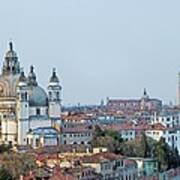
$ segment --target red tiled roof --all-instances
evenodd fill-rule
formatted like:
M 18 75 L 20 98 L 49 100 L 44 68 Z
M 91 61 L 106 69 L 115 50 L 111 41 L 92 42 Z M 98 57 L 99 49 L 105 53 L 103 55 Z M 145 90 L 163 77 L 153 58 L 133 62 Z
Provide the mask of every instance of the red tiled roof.
M 116 131 L 129 130 L 133 130 L 138 131 L 143 130 L 141 131 L 148 129 L 149 125 L 145 124 L 137 125 L 135 125 L 131 123 L 126 123 L 122 124 L 114 125 L 106 126 L 105 129 L 111 129 Z
M 59 167 L 56 167 L 53 172 L 53 174 L 50 179 L 51 180 L 75 180 L 75 176 L 74 178 L 72 175 L 65 173 L 63 173 Z
M 79 125 L 76 125 L 78 126 L 70 127 L 62 128 L 62 133 L 77 133 L 84 132 L 91 133 L 95 130 L 88 128 L 89 127 L 82 125 L 83 126 Z
M 104 153 L 100 153 L 90 156 L 86 156 L 81 158 L 82 162 L 87 163 L 99 163 L 103 161 L 109 160 L 110 161 L 116 160 L 120 158 L 124 158 L 123 157 L 122 155 L 117 155 L 113 153 L 106 152 Z
M 159 123 L 154 123 L 156 124 L 153 124 L 149 126 L 149 130 L 165 130 L 166 128 L 163 124 Z
M 87 120 L 92 118 L 93 117 L 86 114 L 72 114 L 70 115 L 66 115 L 62 116 L 62 119 L 65 120 L 72 121 L 76 121 Z

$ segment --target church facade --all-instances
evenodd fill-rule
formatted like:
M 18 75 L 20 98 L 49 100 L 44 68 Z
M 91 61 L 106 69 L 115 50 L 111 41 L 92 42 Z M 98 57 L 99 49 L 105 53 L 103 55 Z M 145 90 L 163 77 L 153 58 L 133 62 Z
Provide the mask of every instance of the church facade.
M 30 70 L 27 76 L 25 74 L 21 69 L 17 54 L 13 49 L 13 45 L 11 41 L 9 44 L 9 49 L 5 56 L 3 63 L 2 71 L 0 77 L 0 143 L 24 145 L 28 144 L 27 141 L 27 134 L 34 130 L 38 128 L 45 128 L 54 127 L 60 123 L 61 109 L 61 86 L 59 82 L 59 78 L 57 77 L 55 69 L 54 69 L 50 78 L 49 83 L 47 87 L 47 91 L 42 88 L 38 83 L 36 77 L 33 66 L 30 67 Z

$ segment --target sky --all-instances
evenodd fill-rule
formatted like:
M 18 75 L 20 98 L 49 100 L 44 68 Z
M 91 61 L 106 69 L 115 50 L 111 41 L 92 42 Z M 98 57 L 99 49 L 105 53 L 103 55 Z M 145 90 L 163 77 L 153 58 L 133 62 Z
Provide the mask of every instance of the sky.
M 147 88 L 150 97 L 156 97 L 162 99 L 164 103 L 176 102 L 177 90 L 177 74 L 180 69 L 180 0 L 153 0 L 149 1 L 141 0 L 43 0 L 32 0 L 28 1 L 20 0 L 0 0 L 0 64 L 2 65 L 4 54 L 7 51 L 9 39 L 13 41 L 16 50 L 18 54 L 21 65 L 28 74 L 30 64 L 34 65 L 39 84 L 46 89 L 53 66 L 56 67 L 63 89 L 62 93 L 63 103 L 66 105 L 81 103 L 82 104 L 98 104 L 103 99 L 107 97 L 118 98 L 137 98 L 142 96 L 143 88 Z

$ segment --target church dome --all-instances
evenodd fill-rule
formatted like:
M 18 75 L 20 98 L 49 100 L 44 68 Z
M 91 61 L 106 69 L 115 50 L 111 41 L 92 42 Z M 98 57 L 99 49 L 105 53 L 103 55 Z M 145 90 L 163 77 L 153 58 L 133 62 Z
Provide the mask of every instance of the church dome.
M 41 88 L 38 84 L 36 80 L 36 74 L 34 72 L 34 67 L 32 66 L 31 65 L 30 70 L 28 77 L 28 81 L 29 93 L 29 105 L 32 106 L 47 106 L 48 104 L 48 98 L 46 93 L 43 88 Z
M 29 105 L 32 106 L 47 106 L 48 104 L 48 98 L 46 93 L 43 88 L 42 88 L 39 86 L 32 86 L 30 87 L 29 96 Z

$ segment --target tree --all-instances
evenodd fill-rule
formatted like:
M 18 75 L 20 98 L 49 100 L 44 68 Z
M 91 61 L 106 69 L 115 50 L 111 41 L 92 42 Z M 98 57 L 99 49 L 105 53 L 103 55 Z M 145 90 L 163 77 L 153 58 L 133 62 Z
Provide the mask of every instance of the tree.
M 11 145 L 1 144 L 0 147 L 0 154 L 8 151 L 13 147 Z
M 150 154 L 150 149 L 148 143 L 147 138 L 145 134 L 146 133 L 142 133 L 141 142 L 140 141 L 141 146 L 143 153 L 142 151 L 142 156 L 145 158 L 149 156 Z
M 111 130 L 104 130 L 104 131 L 98 126 L 96 126 L 95 129 L 94 137 L 92 141 L 92 146 L 95 147 L 106 147 L 108 148 L 110 152 L 119 153 L 121 151 L 121 147 L 122 139 L 119 134 L 118 132 Z
M 140 140 L 139 138 L 127 141 L 123 143 L 122 147 L 122 151 L 121 151 L 123 155 L 131 157 L 145 157 L 147 149 L 146 149 L 147 147 L 145 139 L 144 140 L 141 136 Z
M 10 153 L 5 153 L 1 155 L 1 159 L 2 163 L 1 164 L 2 168 L 11 174 L 12 178 L 15 179 L 19 179 L 20 175 L 25 175 L 29 173 L 31 171 L 35 169 L 36 169 L 36 164 L 35 160 L 31 155 L 25 154 L 20 154 L 12 152 Z
M 94 136 L 94 138 L 102 136 L 105 136 L 105 134 L 103 130 L 101 129 L 99 125 L 96 125 L 95 128 L 94 133 L 95 131 Z
M 11 175 L 8 170 L 7 170 L 3 168 L 1 168 L 0 171 L 0 180 L 13 180 L 12 176 Z
M 161 138 L 159 142 L 156 143 L 155 150 L 155 156 L 159 164 L 159 169 L 160 171 L 164 171 L 168 169 L 168 165 L 169 153 L 169 148 L 164 138 Z
M 177 148 L 173 149 L 170 149 L 169 147 L 168 156 L 168 169 L 175 168 L 179 167 L 180 163 L 180 159 L 179 155 L 178 150 Z

